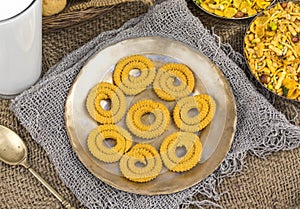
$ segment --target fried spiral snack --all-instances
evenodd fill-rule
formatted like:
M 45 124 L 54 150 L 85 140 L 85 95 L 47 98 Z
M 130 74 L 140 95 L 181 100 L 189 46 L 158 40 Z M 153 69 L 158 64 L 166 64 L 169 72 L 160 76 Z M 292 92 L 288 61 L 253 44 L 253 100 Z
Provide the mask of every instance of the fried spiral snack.
M 158 71 L 155 79 L 153 83 L 153 87 L 156 94 L 162 99 L 168 101 L 173 101 L 189 95 L 193 90 L 195 85 L 194 76 L 192 72 L 186 65 L 178 63 L 168 63 L 164 65 L 158 70 Z
M 164 164 L 168 169 L 174 172 L 182 172 L 187 171 L 193 168 L 197 164 L 200 159 L 202 152 L 202 145 L 199 138 L 196 134 L 188 132 L 175 132 L 164 139 L 161 145 L 160 150 L 160 154 Z M 184 155 L 179 157 L 176 153 L 176 148 L 184 146 L 186 151 Z
M 122 59 L 117 63 L 113 73 L 113 80 L 116 85 L 127 95 L 135 95 L 141 92 L 147 88 L 153 81 L 155 77 L 156 72 L 154 63 L 151 60 L 144 56 L 140 55 L 132 55 Z M 135 76 L 130 74 L 132 70 L 139 70 L 139 75 Z
M 110 124 L 115 123 L 121 120 L 124 115 L 126 111 L 126 104 L 127 104 L 125 96 L 121 90 L 119 88 L 112 84 L 105 82 L 100 82 L 91 89 L 88 95 L 86 102 L 86 106 L 89 114 L 93 119 L 102 124 Z M 104 109 L 101 105 L 101 101 L 110 101 L 111 106 L 109 110 Z
M 131 150 L 123 155 L 120 161 L 120 169 L 125 178 L 135 182 L 147 182 L 152 180 L 158 176 L 162 168 L 162 162 L 160 156 L 158 152 L 152 145 L 140 143 L 133 146 Z
M 191 96 L 183 98 L 177 102 L 175 106 L 173 111 L 173 115 L 174 121 L 177 127 L 181 130 L 189 132 L 194 132 L 199 131 L 206 127 L 211 121 L 215 113 L 216 107 L 215 101 L 214 100 L 210 95 L 204 94 L 198 94 L 200 95 Z M 193 117 L 189 115 L 189 111 L 193 110 L 191 109 L 196 109 L 198 113 L 194 116 Z
M 128 111 L 126 118 L 126 122 L 127 126 L 132 133 L 139 137 L 149 139 L 154 138 L 162 134 L 167 128 L 170 122 L 170 114 L 168 110 L 162 103 L 156 102 L 152 100 L 140 100 L 131 107 Z M 155 118 L 153 122 L 149 124 L 144 124 L 142 120 L 143 115 L 144 116 L 148 114 L 153 114 L 154 118 Z
M 88 148 L 92 154 L 94 156 L 100 160 L 109 163 L 116 162 L 122 157 L 124 153 L 128 151 L 132 145 L 132 139 L 131 135 L 128 131 L 123 128 L 119 126 L 109 124 L 107 125 L 101 125 L 92 130 L 89 135 L 87 141 Z M 109 140 L 107 139 L 116 141 L 115 142 L 115 146 L 111 147 L 107 145 L 105 145 L 105 140 Z

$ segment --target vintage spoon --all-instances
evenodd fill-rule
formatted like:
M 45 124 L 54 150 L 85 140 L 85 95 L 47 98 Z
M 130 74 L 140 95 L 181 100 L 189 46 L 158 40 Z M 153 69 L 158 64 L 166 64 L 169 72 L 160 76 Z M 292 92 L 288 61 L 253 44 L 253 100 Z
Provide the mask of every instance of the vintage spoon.
M 70 209 L 76 209 L 69 204 L 50 184 L 49 184 L 35 171 L 33 170 L 27 162 L 27 154 L 28 156 L 27 148 L 22 139 L 14 132 L 10 129 L 6 127 L 0 125 L 0 160 L 10 165 L 21 165 L 28 169 L 53 195 L 60 201 L 65 208 Z

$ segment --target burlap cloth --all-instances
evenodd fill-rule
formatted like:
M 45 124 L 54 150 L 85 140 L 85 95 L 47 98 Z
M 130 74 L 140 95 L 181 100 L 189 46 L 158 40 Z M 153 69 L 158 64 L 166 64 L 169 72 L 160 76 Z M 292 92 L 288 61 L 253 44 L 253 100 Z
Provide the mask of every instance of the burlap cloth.
M 299 183 L 300 175 L 300 149 L 298 148 L 293 150 L 276 152 L 265 159 L 249 156 L 245 159 L 245 167 L 241 173 L 231 178 L 225 178 L 217 190 L 229 192 L 222 195 L 218 203 L 225 208 L 295 208 L 300 207 L 300 187 Z M 90 19 L 81 23 L 80 25 L 54 31 L 44 31 L 43 36 L 43 71 L 45 72 L 67 54 L 90 40 L 101 32 L 118 28 L 126 21 L 147 11 L 147 6 L 139 2 L 132 2 L 130 3 L 121 3 L 102 15 Z M 0 208 L 62 208 L 58 201 L 23 167 L 15 166 L 10 166 L 0 163 L 0 184 Z M 0 124 L 10 127 L 18 133 L 25 141 L 29 149 L 29 163 L 57 190 L 76 207 L 83 207 L 80 203 L 60 179 L 53 165 L 42 148 L 36 142 L 32 140 L 29 134 L 19 123 L 19 122 L 9 109 L 10 101 L 2 99 L 0 101 Z M 225 22 L 217 18 L 213 18 L 202 12 L 189 0 L 188 5 L 195 16 L 199 17 L 202 23 L 210 29 L 213 27 L 215 34 L 219 35 L 222 41 L 230 43 L 235 50 L 241 52 L 242 41 L 242 37 L 248 22 L 249 21 L 239 21 Z M 289 120 L 293 121 L 300 126 L 299 105 L 291 106 L 285 101 L 270 97 L 269 99 L 277 109 L 283 112 Z M 204 199 L 201 195 L 195 197 L 195 199 Z

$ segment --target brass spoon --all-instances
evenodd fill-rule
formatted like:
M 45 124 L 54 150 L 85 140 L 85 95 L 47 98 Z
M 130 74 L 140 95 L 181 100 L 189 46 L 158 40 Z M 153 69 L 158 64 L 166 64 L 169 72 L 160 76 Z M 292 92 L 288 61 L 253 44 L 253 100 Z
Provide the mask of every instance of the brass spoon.
M 14 132 L 10 129 L 6 127 L 0 125 L 0 160 L 10 165 L 21 165 L 28 169 L 53 195 L 60 201 L 65 208 L 70 209 L 76 209 L 69 204 L 50 184 L 49 184 L 35 171 L 33 170 L 27 162 L 27 157 L 28 153 L 27 148 L 22 139 Z

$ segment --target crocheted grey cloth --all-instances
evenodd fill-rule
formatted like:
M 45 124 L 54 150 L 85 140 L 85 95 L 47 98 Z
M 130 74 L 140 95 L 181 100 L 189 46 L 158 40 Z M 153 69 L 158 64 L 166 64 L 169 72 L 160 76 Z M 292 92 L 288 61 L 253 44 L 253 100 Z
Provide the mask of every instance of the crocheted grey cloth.
M 259 93 L 255 89 L 242 70 L 236 63 L 242 64 L 242 57 L 227 46 L 215 41 L 218 39 L 204 28 L 200 20 L 191 14 L 184 0 L 170 0 L 161 3 L 150 9 L 145 15 L 131 20 L 117 30 L 102 33 L 91 41 L 67 56 L 60 62 L 51 68 L 47 73 L 37 84 L 14 99 L 12 103 L 11 108 L 24 126 L 31 134 L 34 140 L 44 148 L 57 169 L 61 178 L 83 204 L 90 208 L 134 208 L 138 209 L 153 208 L 187 208 L 192 204 L 200 208 L 205 205 L 215 205 L 220 196 L 216 189 L 222 178 L 234 175 L 242 169 L 245 156 L 250 153 L 262 157 L 275 151 L 292 149 L 300 146 L 300 127 L 290 124 L 283 114 L 279 112 Z M 81 164 L 69 143 L 65 127 L 64 114 L 64 107 L 67 95 L 75 77 L 91 56 L 100 50 L 125 39 L 142 36 L 159 36 L 166 37 L 181 41 L 202 52 L 217 64 L 229 81 L 236 99 L 237 111 L 237 129 L 231 149 L 219 168 L 203 181 L 190 188 L 178 193 L 167 195 L 146 196 L 133 194 L 117 190 L 105 184 L 95 177 Z M 199 193 L 205 195 L 208 200 L 200 201 L 195 201 L 192 196 Z

